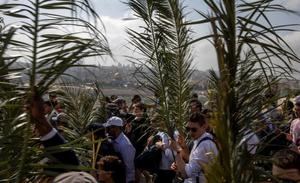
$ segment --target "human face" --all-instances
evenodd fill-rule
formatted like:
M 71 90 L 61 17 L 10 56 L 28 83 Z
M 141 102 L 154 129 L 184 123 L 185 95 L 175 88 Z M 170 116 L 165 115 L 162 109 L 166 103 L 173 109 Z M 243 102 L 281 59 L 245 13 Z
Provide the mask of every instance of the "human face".
M 140 108 L 135 106 L 133 110 L 133 114 L 137 117 L 143 117 L 143 112 Z
M 199 138 L 201 135 L 205 133 L 207 127 L 206 124 L 205 124 L 201 126 L 200 127 L 199 123 L 192 122 L 188 122 L 187 127 L 186 125 L 186 130 L 187 130 L 191 137 L 192 138 L 195 140 Z
M 110 127 L 106 127 L 106 131 L 110 137 L 111 136 L 113 139 L 117 138 L 118 133 L 117 130 L 118 132 L 118 127 L 114 126 L 108 126 Z

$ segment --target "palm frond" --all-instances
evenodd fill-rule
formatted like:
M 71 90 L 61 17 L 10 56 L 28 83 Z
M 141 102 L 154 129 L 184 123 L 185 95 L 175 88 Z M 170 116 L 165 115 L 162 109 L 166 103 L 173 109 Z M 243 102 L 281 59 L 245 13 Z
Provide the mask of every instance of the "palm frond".
M 288 10 L 281 5 L 272 0 L 260 0 L 251 2 L 245 1 L 232 1 L 222 0 L 218 1 L 208 0 L 204 0 L 205 3 L 210 9 L 209 15 L 199 11 L 202 20 L 189 23 L 187 25 L 202 24 L 210 23 L 213 37 L 206 35 L 195 40 L 211 39 L 216 50 L 219 73 L 211 72 L 210 84 L 211 92 L 211 98 L 214 103 L 214 121 L 215 131 L 220 144 L 220 153 L 214 164 L 208 168 L 207 178 L 209 182 L 251 182 L 260 181 L 259 177 L 269 176 L 254 165 L 256 160 L 259 159 L 256 155 L 249 157 L 244 149 L 245 145 L 242 141 L 248 130 L 255 131 L 257 125 L 256 121 L 265 105 L 266 107 L 273 101 L 267 100 L 264 96 L 267 91 L 273 91 L 273 86 L 284 76 L 290 77 L 294 70 L 292 64 L 299 61 L 299 58 L 292 49 L 282 37 L 280 31 L 293 31 L 297 25 L 293 24 L 289 25 L 274 25 L 269 18 L 269 12 L 293 12 Z
M 23 71 L 29 80 L 24 79 L 25 85 L 19 88 L 23 90 L 20 97 L 31 98 L 32 93 L 37 93 L 41 95 L 47 91 L 52 84 L 70 67 L 81 66 L 78 62 L 90 57 L 99 56 L 106 54 L 110 55 L 111 53 L 108 46 L 107 41 L 102 32 L 97 29 L 97 25 L 91 23 L 90 18 L 93 18 L 97 22 L 100 20 L 88 0 L 56 0 L 52 1 L 40 0 L 27 0 L 26 2 L 22 1 L 8 1 L 0 6 L 0 12 L 4 17 L 4 21 L 7 17 L 15 20 L 14 25 L 19 25 L 13 29 L 9 29 L 11 34 L 6 34 L 6 43 L 1 51 L 1 68 L 9 68 L 10 63 L 22 61 L 28 67 Z M 31 128 L 33 122 L 29 114 L 26 121 L 27 122 L 17 121 L 21 124 L 26 124 L 22 131 L 15 135 L 23 139 L 20 143 L 21 149 L 16 148 L 15 154 L 6 154 L 10 159 L 12 155 L 18 154 L 18 163 L 15 167 L 15 171 L 10 171 L 6 178 L 11 178 L 12 181 L 20 182 L 29 174 L 30 166 L 26 163 L 33 157 L 34 153 L 33 148 L 28 148 L 32 141 L 31 137 L 33 136 Z M 10 56 L 18 54 L 15 57 Z M 22 100 L 20 100 L 19 105 L 21 104 Z M 2 41 L 5 38 L 1 37 Z
M 139 32 L 130 29 L 127 31 L 131 39 L 131 44 L 138 50 L 141 55 L 141 58 L 139 63 L 139 68 L 136 73 L 141 79 L 139 80 L 143 87 L 149 90 L 159 97 L 158 119 L 163 122 L 159 125 L 173 137 L 174 127 L 181 129 L 186 118 L 186 114 L 188 105 L 187 101 L 190 95 L 191 88 L 189 84 L 189 80 L 191 75 L 191 59 L 189 47 L 187 44 L 190 39 L 189 36 L 189 30 L 184 24 L 184 16 L 183 11 L 184 7 L 177 1 L 173 0 L 167 1 L 145 1 L 133 0 L 128 2 L 129 7 L 135 12 L 135 16 L 144 22 L 143 30 Z M 133 59 L 131 60 L 134 62 L 137 60 Z

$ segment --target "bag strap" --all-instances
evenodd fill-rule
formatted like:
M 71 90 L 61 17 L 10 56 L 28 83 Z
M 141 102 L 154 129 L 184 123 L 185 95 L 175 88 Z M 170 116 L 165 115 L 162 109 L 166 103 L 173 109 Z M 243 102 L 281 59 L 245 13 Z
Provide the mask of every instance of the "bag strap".
M 201 142 L 208 140 L 209 140 L 215 143 L 215 141 L 210 137 L 205 137 L 199 141 L 196 146 L 195 149 L 199 146 Z
M 196 149 L 200 144 L 201 143 L 204 141 L 209 140 L 215 143 L 216 143 L 215 140 L 210 137 L 204 137 L 204 138 L 200 140 L 197 144 L 195 148 Z M 196 179 L 196 183 L 199 183 L 199 176 L 197 176 Z M 202 173 L 204 173 L 203 169 L 201 169 L 202 171 Z

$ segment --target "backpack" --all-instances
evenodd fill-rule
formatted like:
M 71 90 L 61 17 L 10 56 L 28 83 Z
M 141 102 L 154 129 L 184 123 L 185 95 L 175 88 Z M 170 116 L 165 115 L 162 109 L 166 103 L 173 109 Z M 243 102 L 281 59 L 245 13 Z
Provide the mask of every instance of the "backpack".
M 161 140 L 161 136 L 157 135 L 152 138 L 154 139 L 152 144 L 144 150 L 141 154 L 137 156 L 135 160 L 135 164 L 136 168 L 149 171 L 151 173 L 156 173 L 159 169 L 160 164 L 162 157 L 162 151 L 161 149 L 156 147 L 155 143 L 160 140 Z

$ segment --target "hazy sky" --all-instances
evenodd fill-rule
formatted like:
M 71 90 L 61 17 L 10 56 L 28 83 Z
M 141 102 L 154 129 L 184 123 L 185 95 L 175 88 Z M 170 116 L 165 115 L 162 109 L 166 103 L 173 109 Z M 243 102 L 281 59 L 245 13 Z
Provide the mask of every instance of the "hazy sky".
M 125 47 L 128 46 L 128 37 L 125 31 L 127 27 L 134 29 L 138 27 L 139 21 L 126 21 L 122 19 L 125 18 L 132 17 L 132 13 L 128 7 L 123 3 L 119 0 L 93 0 L 93 2 L 97 11 L 101 16 L 103 22 L 106 28 L 106 35 L 108 39 L 110 45 L 117 62 L 124 64 L 129 64 L 129 63 L 124 56 L 127 55 L 132 55 L 132 51 L 131 51 Z M 194 60 L 193 65 L 197 68 L 201 70 L 206 70 L 212 68 L 216 68 L 216 59 L 214 51 L 212 45 L 207 41 L 202 41 L 193 45 L 192 49 Z M 187 6 L 186 11 L 189 12 L 188 19 L 196 19 L 201 18 L 195 13 L 193 13 L 195 9 L 201 10 L 205 12 L 209 12 L 206 10 L 202 0 L 185 0 L 183 4 Z M 277 15 L 271 15 L 273 22 L 276 24 L 297 23 L 300 24 L 300 17 L 284 14 Z M 296 52 L 296 53 L 300 53 L 300 32 L 292 32 L 284 35 L 285 40 L 289 42 Z M 277 0 L 279 2 L 287 7 L 300 12 L 300 0 Z M 209 27 L 192 27 L 194 32 L 193 37 L 201 36 L 210 31 Z M 100 62 L 105 65 L 109 65 L 113 63 L 110 58 L 105 60 Z M 295 65 L 296 68 L 300 69 L 300 65 Z
M 133 56 L 133 51 L 127 48 L 129 46 L 128 41 L 128 37 L 125 31 L 127 28 L 136 29 L 141 24 L 141 20 L 135 20 L 127 21 L 122 19 L 133 17 L 133 13 L 123 2 L 128 0 L 91 0 L 96 10 L 100 16 L 106 29 L 106 36 L 109 42 L 111 48 L 114 55 L 115 61 L 108 57 L 105 57 L 104 60 L 99 61 L 101 65 L 108 65 L 121 63 L 122 64 L 131 64 L 127 61 L 126 56 Z M 212 44 L 205 40 L 192 45 L 193 65 L 194 67 L 201 70 L 205 70 L 215 68 L 217 64 L 214 50 Z M 188 13 L 187 20 L 196 20 L 201 17 L 194 12 L 195 9 L 208 13 L 208 9 L 204 5 L 203 0 L 182 0 L 182 1 L 186 7 L 186 13 Z M 274 24 L 284 24 L 293 23 L 300 24 L 300 16 L 297 16 L 289 14 L 279 14 L 273 15 L 272 13 L 271 18 Z M 289 43 L 296 53 L 300 54 L 300 31 L 292 32 L 283 35 L 284 39 Z M 300 0 L 275 0 L 283 5 L 300 13 Z M 196 38 L 207 34 L 211 31 L 208 25 L 204 26 L 191 27 L 193 32 L 192 37 Z M 0 0 L 0 4 L 6 2 L 11 0 Z M 293 66 L 300 70 L 300 64 L 298 64 Z M 10 21 L 9 19 L 5 19 L 6 23 Z M 21 1 L 27 2 L 27 0 L 21 0 Z M 247 0 L 251 2 L 255 0 Z

